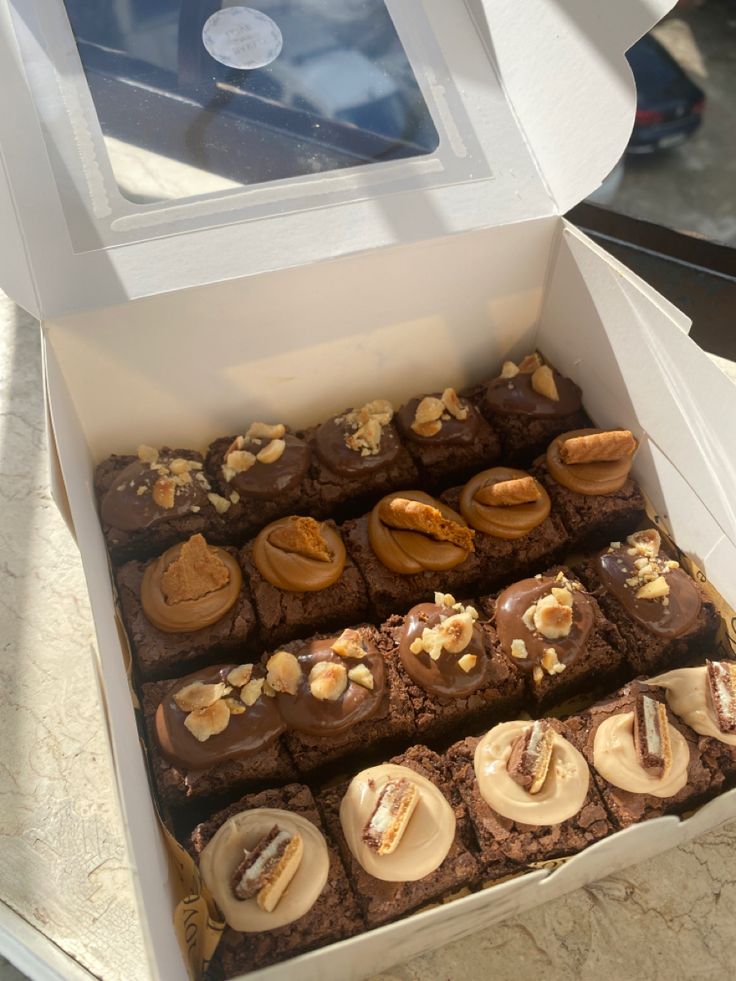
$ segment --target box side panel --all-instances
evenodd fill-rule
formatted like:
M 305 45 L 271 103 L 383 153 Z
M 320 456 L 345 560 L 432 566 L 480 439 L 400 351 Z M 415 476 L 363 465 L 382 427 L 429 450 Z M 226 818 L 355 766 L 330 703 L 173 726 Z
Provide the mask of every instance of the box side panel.
M 60 456 L 63 477 L 82 559 L 97 634 L 99 666 L 104 685 L 104 710 L 110 736 L 113 758 L 134 873 L 134 885 L 142 913 L 143 932 L 155 977 L 163 979 L 181 978 L 183 965 L 172 922 L 173 893 L 170 887 L 168 861 L 156 821 L 115 620 L 115 612 L 105 548 L 95 508 L 92 487 L 92 460 L 53 350 L 44 342 L 47 392 L 53 428 Z
M 640 290 L 637 278 L 607 256 L 580 233 L 568 226 L 564 230 L 543 306 L 538 344 L 583 386 L 587 410 L 601 426 L 628 426 L 642 442 L 634 471 L 661 512 L 666 516 L 679 546 L 702 567 L 714 565 L 709 574 L 715 586 L 730 603 L 734 603 L 736 556 L 736 465 L 733 460 L 733 421 L 736 417 L 736 388 L 667 314 L 666 305 L 654 302 L 650 289 Z M 718 557 L 717 567 L 707 559 Z
M 530 342 L 538 317 L 549 254 L 559 219 L 552 218 L 436 240 L 155 298 L 48 323 L 48 331 L 94 458 L 133 449 L 142 441 L 155 445 L 205 446 L 214 437 L 240 428 L 256 417 L 303 426 L 374 397 L 388 397 L 398 403 L 418 392 L 474 381 L 514 346 L 520 351 Z

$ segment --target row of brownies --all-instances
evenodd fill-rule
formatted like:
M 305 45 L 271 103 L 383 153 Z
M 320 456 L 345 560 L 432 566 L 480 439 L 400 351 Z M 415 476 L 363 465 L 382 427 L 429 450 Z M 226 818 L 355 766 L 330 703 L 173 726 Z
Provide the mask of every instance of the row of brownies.
M 710 661 L 630 683 L 594 707 L 563 719 L 516 720 L 499 723 L 479 738 L 465 738 L 441 754 L 417 744 L 388 762 L 369 767 L 343 783 L 314 792 L 299 782 L 246 796 L 195 827 L 187 844 L 227 923 L 209 977 L 232 977 L 383 924 L 407 913 L 514 874 L 540 862 L 572 855 L 615 831 L 664 814 L 682 814 L 722 791 L 736 777 L 736 661 Z
M 537 716 L 575 695 L 592 697 L 635 677 L 676 666 L 713 649 L 721 617 L 699 586 L 661 548 L 659 533 L 652 529 L 634 532 L 623 542 L 616 542 L 573 570 L 557 566 L 511 584 L 501 591 L 464 602 L 441 590 L 403 615 L 393 614 L 377 626 L 365 623 L 271 647 L 254 662 L 212 663 L 184 677 L 144 683 L 142 692 L 152 771 L 159 798 L 167 810 L 268 784 L 318 777 L 361 760 L 393 753 L 418 740 L 435 744 L 525 711 Z
M 117 590 L 141 679 L 169 678 L 199 665 L 215 651 L 261 650 L 314 632 L 387 617 L 441 591 L 462 598 L 480 595 L 560 560 L 567 553 L 602 544 L 633 530 L 645 515 L 644 497 L 629 473 L 637 443 L 629 430 L 588 430 L 557 435 L 531 472 L 496 466 L 474 475 L 465 485 L 446 490 L 438 499 L 418 490 L 395 491 L 383 497 L 369 513 L 341 524 L 304 515 L 287 515 L 270 523 L 240 549 L 213 544 L 198 532 L 154 558 L 131 560 L 116 569 Z
M 214 544 L 240 544 L 277 518 L 297 512 L 314 517 L 343 519 L 363 512 L 380 498 L 397 489 L 420 486 L 434 494 L 503 459 L 510 466 L 528 465 L 557 435 L 592 426 L 582 407 L 580 388 L 533 353 L 518 365 L 508 360 L 497 377 L 460 396 L 453 388 L 412 399 L 397 411 L 383 398 L 349 410 L 310 429 L 293 433 L 285 425 L 255 422 L 242 433 L 216 438 L 204 455 L 193 450 L 141 447 L 137 456 L 113 455 L 96 467 L 95 487 L 106 542 L 114 563 L 154 555 L 199 532 Z

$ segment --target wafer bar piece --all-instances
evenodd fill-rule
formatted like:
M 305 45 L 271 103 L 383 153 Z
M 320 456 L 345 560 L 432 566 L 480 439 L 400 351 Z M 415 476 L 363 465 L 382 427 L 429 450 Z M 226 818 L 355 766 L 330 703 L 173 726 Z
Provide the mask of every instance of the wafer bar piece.
M 594 462 L 614 462 L 632 456 L 637 448 L 637 442 L 629 430 L 611 430 L 571 438 L 565 441 L 560 448 L 560 456 L 563 462 L 569 465 L 574 464 Z
M 437 540 L 450 542 L 461 548 L 469 551 L 473 550 L 473 540 L 475 533 L 472 529 L 444 517 L 439 509 L 418 501 L 398 497 L 388 501 L 384 500 L 379 506 L 379 517 L 384 524 L 394 529 L 415 531 L 426 534 Z
M 670 769 L 672 762 L 672 755 L 666 705 L 640 692 L 636 699 L 634 718 L 634 741 L 639 763 L 645 771 L 658 778 L 663 777 Z
M 416 785 L 405 778 L 400 778 L 386 783 L 380 793 L 372 814 L 362 832 L 362 840 L 379 855 L 387 855 L 395 851 L 408 825 L 419 799 L 419 791 Z
M 482 504 L 494 506 L 512 506 L 517 504 L 532 503 L 540 499 L 542 492 L 532 476 L 524 477 L 485 485 L 478 490 L 475 495 L 475 500 Z
M 291 833 L 274 825 L 268 833 L 262 837 L 253 850 L 245 853 L 244 859 L 233 874 L 232 885 L 234 894 L 238 899 L 245 900 L 255 897 L 259 908 L 272 913 L 299 867 L 303 853 L 303 843 L 300 835 Z
M 710 692 L 718 726 L 721 732 L 728 733 L 736 733 L 736 662 L 714 662 L 707 660 L 707 675 Z
M 515 782 L 531 794 L 536 794 L 542 789 L 547 777 L 552 756 L 555 732 L 546 720 L 536 720 L 513 744 L 507 767 L 508 773 Z

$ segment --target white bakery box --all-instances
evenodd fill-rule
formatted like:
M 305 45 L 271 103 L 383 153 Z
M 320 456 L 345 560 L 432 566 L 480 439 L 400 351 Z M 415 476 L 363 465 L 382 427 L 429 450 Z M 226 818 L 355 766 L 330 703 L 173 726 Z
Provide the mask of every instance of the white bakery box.
M 178 893 L 150 796 L 116 620 L 108 564 L 92 491 L 93 465 L 111 452 L 130 452 L 137 444 L 199 446 L 258 417 L 302 426 L 375 396 L 393 399 L 482 379 L 535 347 L 583 387 L 586 409 L 601 426 L 628 426 L 642 440 L 634 472 L 678 542 L 732 607 L 736 605 L 736 473 L 733 450 L 736 390 L 686 335 L 690 324 L 678 310 L 559 216 L 597 187 L 624 151 L 632 123 L 636 90 L 623 53 L 673 6 L 674 0 L 306 0 L 289 4 L 252 0 L 259 13 L 238 11 L 186 30 L 184 18 L 156 44 L 157 21 L 137 26 L 131 0 L 98 3 L 129 32 L 122 40 L 149 63 L 174 57 L 173 88 L 161 96 L 172 112 L 118 104 L 132 82 L 92 63 L 107 50 L 85 37 L 84 3 L 66 0 L 79 46 L 62 0 L 0 0 L 0 163 L 0 277 L 3 289 L 41 320 L 54 491 L 81 550 L 97 632 L 101 702 L 108 726 L 152 977 L 183 980 L 187 972 L 171 918 Z M 736 815 L 736 790 L 683 819 L 665 817 L 620 833 L 553 869 L 545 868 L 256 974 L 262 978 L 343 979 L 364 977 L 674 846 Z M 240 139 L 242 119 L 226 117 L 229 93 L 266 62 L 268 79 L 309 96 L 309 112 L 336 128 L 322 146 L 313 128 L 305 149 L 285 132 L 304 112 L 264 131 L 289 158 L 287 169 L 254 138 Z M 204 41 L 217 57 L 247 71 L 220 71 L 209 111 L 187 102 L 186 74 L 202 64 Z M 395 134 L 396 92 L 408 90 L 415 124 L 410 137 Z M 225 144 L 224 163 L 201 134 L 211 125 Z M 217 12 L 219 5 L 182 3 L 183 14 Z M 359 115 L 383 107 L 362 131 Z M 290 61 L 295 36 L 308 47 Z M 141 90 L 162 94 L 147 75 Z M 328 24 L 329 38 L 306 44 Z M 390 54 L 373 62 L 382 43 Z

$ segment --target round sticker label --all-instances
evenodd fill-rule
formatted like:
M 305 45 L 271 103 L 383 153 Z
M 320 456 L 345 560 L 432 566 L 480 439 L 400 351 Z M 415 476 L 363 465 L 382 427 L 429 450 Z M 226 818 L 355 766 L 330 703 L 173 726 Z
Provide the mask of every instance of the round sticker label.
M 221 9 L 210 16 L 203 27 L 202 38 L 207 52 L 217 61 L 229 67 L 239 69 L 253 69 L 263 67 L 273 62 L 280 55 L 283 45 L 283 36 L 277 24 L 264 13 L 249 7 L 234 6 Z

